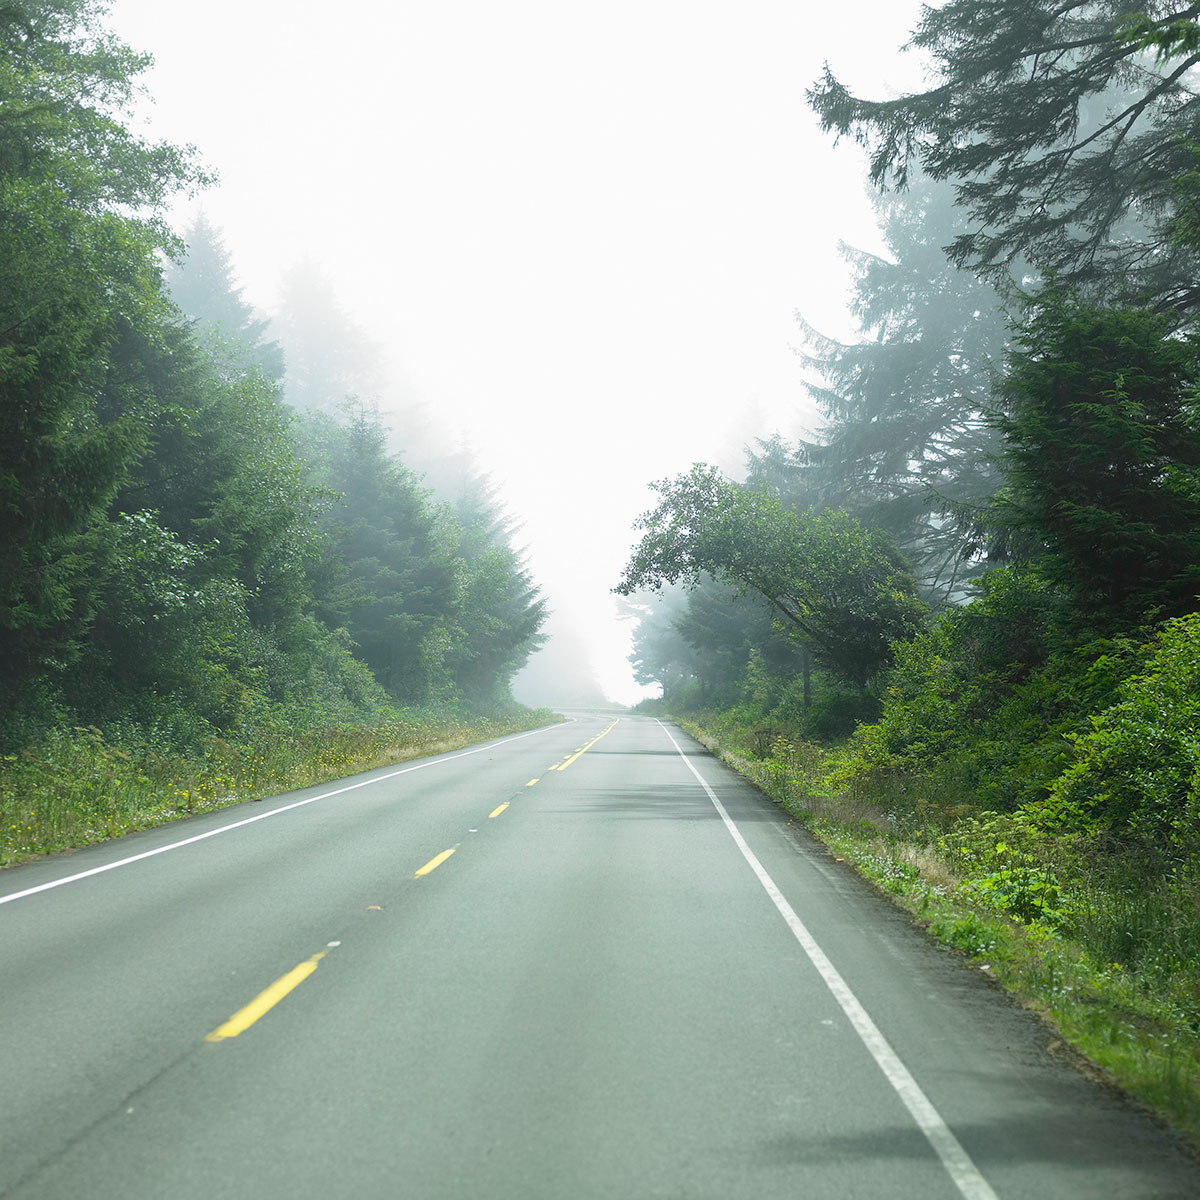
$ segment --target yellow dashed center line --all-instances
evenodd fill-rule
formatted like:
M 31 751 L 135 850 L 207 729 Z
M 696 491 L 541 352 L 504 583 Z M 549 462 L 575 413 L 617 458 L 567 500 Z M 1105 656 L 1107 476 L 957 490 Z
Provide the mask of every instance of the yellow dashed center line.
M 495 818 L 502 814 L 509 806 L 508 801 L 500 805 L 489 814 L 489 818 Z
M 612 722 L 609 726 L 570 756 L 558 766 L 550 769 L 564 770 L 583 754 L 611 731 L 619 721 L 619 718 Z
M 540 777 L 532 779 L 525 785 L 527 788 L 535 785 L 539 781 Z
M 206 1036 L 205 1041 L 216 1042 L 237 1036 L 256 1022 L 317 969 L 320 961 L 326 954 L 327 950 L 318 953 L 283 976 L 225 1022 Z
M 454 854 L 457 847 L 453 847 L 438 854 L 415 872 L 415 877 L 421 877 L 429 874 Z

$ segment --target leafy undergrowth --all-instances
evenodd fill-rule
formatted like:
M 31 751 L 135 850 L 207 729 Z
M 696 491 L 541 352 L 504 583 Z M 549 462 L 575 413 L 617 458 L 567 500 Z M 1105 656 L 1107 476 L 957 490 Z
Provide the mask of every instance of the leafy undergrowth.
M 112 744 L 94 727 L 58 730 L 22 752 L 0 759 L 0 866 L 11 865 L 41 855 L 70 849 L 258 797 L 275 794 L 552 723 L 560 719 L 550 711 L 516 707 L 488 715 L 430 711 L 410 712 L 375 726 L 337 726 L 260 735 L 252 744 L 237 744 L 218 738 L 206 738 L 202 754 L 183 756 Z
M 777 735 L 769 743 L 751 727 L 737 728 L 719 714 L 694 714 L 680 725 L 775 800 L 840 857 L 848 861 L 941 941 L 955 948 L 1049 1024 L 1095 1076 L 1120 1089 L 1177 1129 L 1200 1152 L 1200 872 L 1194 863 L 1147 862 L 1092 839 L 1046 837 L 1017 814 L 989 813 L 919 801 L 902 808 L 868 781 L 830 788 L 826 749 Z

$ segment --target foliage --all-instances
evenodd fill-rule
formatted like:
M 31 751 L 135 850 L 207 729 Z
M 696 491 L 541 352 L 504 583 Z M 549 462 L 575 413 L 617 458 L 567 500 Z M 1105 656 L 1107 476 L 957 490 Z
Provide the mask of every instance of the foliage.
M 197 746 L 183 749 L 163 726 L 61 727 L 50 730 L 18 752 L 0 757 L 0 866 L 218 808 L 550 723 L 552 714 L 509 706 L 483 711 L 455 708 L 382 711 L 368 724 L 362 718 L 343 724 L 319 721 L 307 726 L 277 713 L 234 739 L 210 736 Z
M 859 340 L 841 343 L 800 322 L 809 348 L 803 360 L 819 379 L 806 385 L 826 419 L 815 440 L 788 448 L 776 439 L 751 456 L 750 480 L 770 480 L 791 507 L 818 505 L 848 510 L 864 523 L 887 531 L 910 563 L 922 595 L 936 606 L 961 599 L 964 581 L 978 570 L 971 531 L 954 514 L 983 505 L 999 484 L 993 450 L 998 436 L 984 418 L 1009 335 L 994 288 L 948 263 L 942 247 L 962 224 L 948 187 L 920 177 L 909 190 L 876 195 L 876 207 L 886 252 L 877 254 L 842 248 L 852 275 L 852 308 L 862 330 Z
M 337 302 L 334 285 L 309 258 L 292 265 L 284 274 L 278 313 L 273 321 L 286 359 L 285 392 L 288 403 L 298 409 L 337 415 L 356 403 L 373 406 L 382 392 L 382 352 Z
M 278 348 L 263 341 L 264 326 L 244 302 L 219 234 L 203 221 L 191 228 L 188 258 L 165 226 L 164 208 L 173 193 L 205 182 L 191 151 L 141 140 L 123 123 L 147 63 L 102 27 L 103 5 L 85 0 L 18 0 L 0 7 L 0 746 L 18 750 L 72 726 L 123 730 L 127 741 L 151 735 L 177 752 L 194 752 L 210 738 L 248 739 L 263 731 L 357 722 L 374 725 L 392 706 L 369 666 L 379 666 L 394 696 L 413 702 L 508 701 L 508 680 L 535 643 L 543 609 L 523 567 L 482 503 L 458 516 L 429 504 L 420 486 L 383 449 L 379 431 L 365 427 L 335 442 L 345 502 L 298 457 L 294 419 L 280 399 Z M 185 322 L 166 294 L 160 267 L 162 254 L 176 254 L 172 285 L 193 319 Z M 368 665 L 355 659 L 346 623 L 354 612 Z M 334 515 L 358 506 L 353 519 L 339 527 Z
M 901 559 L 881 534 L 868 530 L 843 513 L 825 511 L 802 515 L 787 509 L 768 491 L 728 483 L 715 468 L 697 464 L 688 474 L 654 484 L 661 501 L 636 524 L 643 532 L 616 591 L 624 595 L 684 579 L 695 582 L 703 573 L 754 591 L 766 599 L 796 636 L 811 645 L 818 660 L 852 684 L 861 687 L 890 660 L 890 642 L 912 636 L 924 621 L 924 611 Z
M 916 820 L 902 821 L 881 807 L 878 790 L 831 788 L 826 773 L 828 751 L 784 738 L 771 740 L 765 759 L 752 752 L 759 729 L 705 713 L 688 730 L 782 804 L 789 814 L 823 841 L 839 862 L 850 862 L 938 938 L 976 960 L 973 965 L 1039 1012 L 1062 1036 L 1129 1091 L 1200 1142 L 1200 969 L 1200 880 L 1194 862 L 1170 864 L 1143 845 L 1139 852 L 1047 831 L 1030 812 L 1005 814 L 926 807 Z
M 932 59 L 932 84 L 927 91 L 878 102 L 859 99 L 827 70 L 808 95 L 825 128 L 852 137 L 869 150 L 872 182 L 904 187 L 917 165 L 933 179 L 952 181 L 969 229 L 952 239 L 951 258 L 1004 285 L 1024 271 L 1022 261 L 1056 271 L 1063 281 L 1188 312 L 1200 301 L 1194 248 L 1171 239 L 1174 181 L 1193 164 L 1190 146 L 1200 122 L 1200 101 L 1187 82 L 1200 54 L 1186 39 L 1172 43 L 1180 53 L 1156 64 L 1142 48 L 1196 18 L 1200 7 L 1177 0 L 1147 3 L 1139 36 L 1127 36 L 1131 5 L 1122 0 L 952 0 L 943 6 L 926 6 L 909 46 Z
M 1052 287 L 1037 298 L 1017 341 L 1004 391 L 1008 409 L 996 419 L 1004 437 L 1010 490 L 999 509 L 999 521 L 1030 536 L 1041 548 L 1038 570 L 1069 595 L 1075 608 L 1104 631 L 1135 625 L 1155 611 L 1169 617 L 1194 608 L 1200 588 L 1200 435 L 1194 396 L 1200 373 L 1195 341 L 1169 336 L 1164 319 L 1140 309 L 1101 308 Z
M 1036 810 L 1046 821 L 1073 829 L 1102 830 L 1159 844 L 1172 843 L 1178 853 L 1195 854 L 1200 845 L 1200 616 L 1194 613 L 1167 623 L 1149 647 L 1149 655 L 1139 670 L 1121 683 L 1116 693 L 1116 703 L 1091 716 L 1088 729 L 1072 738 L 1072 762 L 1055 782 L 1045 803 Z
M 1027 924 L 1038 922 L 1056 930 L 1068 923 L 1073 916 L 1057 874 L 1050 862 L 1046 834 L 1024 811 L 1013 814 L 988 813 L 957 822 L 950 832 L 939 838 L 939 847 L 966 878 L 962 887 L 972 898 Z
M 895 803 L 908 808 L 935 796 L 944 807 L 964 804 L 1009 811 L 1042 799 L 1071 756 L 1069 737 L 1086 728 L 1089 715 L 1110 703 L 1117 685 L 1136 665 L 1137 641 L 1129 638 L 1100 639 L 1077 645 L 1062 628 L 1069 612 L 1061 595 L 1035 572 L 1007 568 L 984 575 L 975 602 L 946 612 L 912 642 L 897 647 L 895 665 L 883 681 L 879 720 L 861 726 L 830 761 L 831 778 L 840 787 L 860 782 L 870 789 L 887 791 Z
M 311 481 L 337 498 L 322 515 L 323 559 L 316 577 L 317 611 L 330 626 L 345 629 L 351 646 L 399 704 L 435 703 L 458 697 L 496 701 L 507 698 L 509 681 L 538 643 L 546 608 L 508 541 L 508 531 L 487 494 L 460 495 L 456 512 L 434 504 L 416 477 L 387 448 L 387 432 L 376 414 L 363 408 L 347 425 L 321 414 L 308 414 L 300 425 Z
M 163 312 L 154 251 L 169 241 L 161 213 L 168 196 L 202 178 L 188 152 L 166 144 L 150 144 L 130 134 L 119 119 L 147 62 L 100 29 L 97 6 L 84 0 L 6 4 L 0 14 L 0 368 L 0 716 L 46 671 L 61 671 L 71 662 L 87 620 L 88 565 L 78 543 L 103 517 L 116 489 L 146 450 L 155 398 L 110 377 L 110 347 L 133 330 L 150 337 Z
M 463 697 L 496 701 L 508 698 L 511 679 L 545 639 L 541 631 L 548 614 L 547 606 L 513 543 L 517 530 L 502 508 L 492 481 L 474 471 L 463 477 L 448 505 L 448 516 L 453 526 L 456 557 L 460 564 L 461 589 L 458 600 L 458 620 L 464 632 L 448 665 L 457 693 Z
M 283 352 L 278 342 L 267 340 L 268 320 L 258 316 L 244 298 L 235 277 L 233 264 L 220 232 L 202 213 L 183 233 L 185 249 L 166 269 L 166 280 L 171 300 L 194 322 L 198 336 L 222 375 L 241 374 L 257 369 L 273 380 L 281 380 L 284 370 Z

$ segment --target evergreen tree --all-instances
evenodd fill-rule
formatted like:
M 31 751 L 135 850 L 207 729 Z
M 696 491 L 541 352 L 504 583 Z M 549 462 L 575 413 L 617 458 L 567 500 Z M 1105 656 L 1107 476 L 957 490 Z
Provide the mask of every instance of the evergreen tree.
M 381 353 L 337 301 L 332 283 L 313 261 L 306 259 L 296 264 L 285 273 L 274 325 L 281 343 L 286 364 L 285 397 L 294 408 L 339 415 L 359 400 L 369 406 L 375 404 L 384 389 Z
M 17 0 L 0 8 L 0 283 L 0 708 L 17 704 L 20 684 L 46 671 L 62 672 L 71 661 L 88 618 L 89 558 L 83 540 L 106 516 L 107 505 L 149 445 L 148 423 L 158 404 L 153 394 L 111 377 L 109 351 L 132 330 L 146 332 L 164 317 L 155 253 L 170 243 L 162 208 L 171 194 L 202 179 L 188 151 L 138 139 L 120 122 L 147 62 L 102 30 L 95 6 L 85 0 Z
M 1200 305 L 1197 247 L 1170 236 L 1177 203 L 1176 180 L 1194 166 L 1194 145 L 1200 132 L 1200 102 L 1188 78 L 1200 59 L 1200 48 L 1183 40 L 1175 44 L 1180 53 L 1159 61 L 1145 48 L 1159 33 L 1196 22 L 1200 5 L 1165 0 L 1133 6 L 1128 0 L 952 0 L 941 7 L 925 6 L 910 46 L 932 58 L 934 85 L 927 91 L 880 102 L 858 99 L 828 71 L 808 95 L 824 126 L 869 148 L 871 181 L 904 187 L 918 164 L 931 178 L 950 181 L 969 220 L 950 245 L 953 260 L 1005 285 L 1022 260 L 1056 272 L 1064 282 L 1182 312 Z M 1145 20 L 1130 23 L 1140 10 Z
M 346 628 L 357 653 L 398 703 L 418 704 L 450 698 L 453 684 L 445 660 L 459 631 L 455 620 L 460 581 L 451 532 L 439 520 L 418 480 L 386 448 L 387 435 L 376 412 L 362 408 L 346 426 L 320 414 L 307 417 L 302 428 L 304 451 L 312 465 L 312 481 L 337 495 L 324 520 L 326 562 L 318 587 L 319 613 L 329 626 Z
M 545 638 L 539 633 L 547 615 L 546 605 L 512 543 L 516 530 L 500 504 L 495 486 L 487 477 L 471 472 L 450 508 L 457 534 L 456 552 L 462 563 L 462 592 L 460 600 L 464 635 L 449 663 L 457 691 L 466 698 L 481 700 L 508 700 L 511 679 Z
M 1037 569 L 1070 596 L 1081 617 L 1105 630 L 1136 625 L 1151 615 L 1170 617 L 1195 610 L 1200 589 L 1200 445 L 1195 398 L 1200 372 L 1197 342 L 1170 336 L 1166 320 L 1145 310 L 1101 308 L 1054 287 L 1038 298 L 1020 335 L 1004 391 L 1008 411 L 999 417 L 1012 487 L 999 506 L 999 519 L 1030 537 L 1040 549 Z
M 166 279 L 172 301 L 194 322 L 215 363 L 226 372 L 237 373 L 256 367 L 271 379 L 280 380 L 284 372 L 283 352 L 277 341 L 267 340 L 268 320 L 260 317 L 244 299 L 220 231 L 201 213 L 183 233 L 186 250 L 166 269 Z
M 693 646 L 678 629 L 676 622 L 687 606 L 688 594 L 684 591 L 665 590 L 657 599 L 640 597 L 629 606 L 638 616 L 629 659 L 636 682 L 644 686 L 659 686 L 663 700 L 678 700 L 686 684 L 698 680 Z
M 750 479 L 773 485 L 788 504 L 799 509 L 815 506 L 846 509 L 870 526 L 886 530 L 910 562 L 925 598 L 936 604 L 956 598 L 970 573 L 974 537 L 951 514 L 986 503 L 999 485 L 994 463 L 995 433 L 984 418 L 1007 341 L 1007 324 L 994 288 L 947 262 L 942 247 L 960 223 L 950 188 L 921 178 L 912 189 L 876 199 L 887 249 L 884 256 L 843 249 L 854 274 L 853 310 L 866 337 L 844 344 L 803 325 L 811 351 L 804 359 L 819 379 L 808 387 L 827 419 L 816 440 L 790 448 L 777 440 L 763 444 L 750 459 Z

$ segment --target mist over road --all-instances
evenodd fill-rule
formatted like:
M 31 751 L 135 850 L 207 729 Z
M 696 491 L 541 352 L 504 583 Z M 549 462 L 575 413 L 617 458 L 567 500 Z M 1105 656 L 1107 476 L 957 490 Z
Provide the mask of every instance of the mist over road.
M 1155 1125 L 1051 1057 L 1039 1026 L 790 824 L 779 810 L 675 728 L 650 718 L 579 712 L 574 722 L 183 822 L 0 874 L 0 1195 L 31 1198 L 270 1197 L 800 1197 L 1195 1197 L 1200 1172 Z

